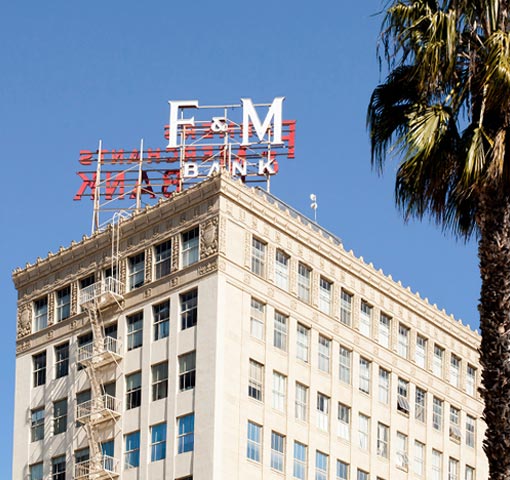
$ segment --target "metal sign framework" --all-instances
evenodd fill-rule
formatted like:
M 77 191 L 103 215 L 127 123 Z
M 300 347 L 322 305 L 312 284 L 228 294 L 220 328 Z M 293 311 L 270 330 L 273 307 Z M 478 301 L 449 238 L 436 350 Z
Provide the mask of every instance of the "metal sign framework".
M 178 108 L 178 116 L 171 111 L 170 119 L 179 119 L 165 126 L 165 138 L 169 140 L 168 146 L 154 149 L 146 148 L 142 139 L 138 149 L 128 151 L 123 149 L 106 150 L 101 140 L 96 151 L 81 150 L 79 163 L 86 168 L 77 172 L 82 182 L 73 200 L 90 198 L 93 202 L 92 232 L 100 230 L 110 223 L 115 212 L 139 212 L 142 207 L 173 195 L 222 171 L 247 183 L 265 184 L 266 190 L 270 191 L 270 178 L 279 172 L 279 159 L 295 157 L 295 120 L 281 120 L 281 111 L 275 113 L 276 100 L 271 104 L 251 104 L 249 99 L 242 99 L 243 104 L 198 106 L 198 102 L 169 102 L 171 108 Z M 204 119 L 186 118 L 192 107 L 194 115 L 216 110 L 222 112 L 222 116 L 214 116 Z M 262 123 L 256 109 L 270 108 Z M 243 112 L 242 122 L 236 116 L 241 108 Z M 128 206 L 120 200 L 133 200 L 132 204 Z M 107 217 L 106 221 L 101 221 L 101 217 Z M 175 145 L 171 145 L 173 136 Z

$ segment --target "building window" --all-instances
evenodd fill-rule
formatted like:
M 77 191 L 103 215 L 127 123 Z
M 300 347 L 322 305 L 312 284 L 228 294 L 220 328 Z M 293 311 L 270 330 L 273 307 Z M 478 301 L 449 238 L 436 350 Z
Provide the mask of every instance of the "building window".
M 61 455 L 51 459 L 52 467 L 52 473 L 51 480 L 65 480 L 66 476 L 66 455 Z
M 441 378 L 442 378 L 443 374 L 443 367 L 444 349 L 438 346 L 439 345 L 434 345 L 433 368 L 433 374 Z
M 44 439 L 44 426 L 45 412 L 44 407 L 40 408 L 31 410 L 31 441 L 33 442 Z
M 390 373 L 390 372 L 381 367 L 379 369 L 379 375 L 378 396 L 379 402 L 384 404 L 388 404 L 389 400 Z
M 359 364 L 359 390 L 364 393 L 370 394 L 370 383 L 371 381 L 370 376 L 370 372 L 371 362 L 363 357 L 360 357 Z
M 155 246 L 155 278 L 159 279 L 171 273 L 171 240 L 168 240 Z
M 362 450 L 368 450 L 369 446 L 369 417 L 359 412 L 358 421 L 358 432 L 359 448 Z
M 307 468 L 306 464 L 307 454 L 307 446 L 296 441 L 294 441 L 294 456 L 293 473 L 293 477 L 302 480 L 306 480 L 306 474 Z
M 251 297 L 251 304 L 250 327 L 250 332 L 253 337 L 263 341 L 264 337 L 264 325 L 265 309 L 265 305 L 261 302 Z
M 371 332 L 371 326 L 372 308 L 366 301 L 361 301 L 360 319 L 359 324 L 359 332 L 368 337 L 369 337 Z
M 353 295 L 349 293 L 342 289 L 340 297 L 340 321 L 344 324 L 350 326 L 352 322 L 352 305 Z
M 442 453 L 438 451 L 433 449 L 432 452 L 432 480 L 442 480 Z
M 136 431 L 129 434 L 125 435 L 125 469 L 135 468 L 139 466 L 140 456 L 140 431 Z
M 422 368 L 426 368 L 426 358 L 427 340 L 426 338 L 418 334 L 416 340 L 415 361 L 418 366 Z
M 475 395 L 476 375 L 476 369 L 472 366 L 468 364 L 467 366 L 466 375 L 466 391 L 469 395 L 473 396 Z
M 339 351 L 339 380 L 344 383 L 349 384 L 351 383 L 351 351 L 341 345 L 340 344 Z
M 57 322 L 60 322 L 70 317 L 71 293 L 70 286 L 68 286 L 56 292 L 56 308 Z
M 350 407 L 341 403 L 338 403 L 338 429 L 337 433 L 340 438 L 347 441 L 350 441 L 350 425 L 351 411 Z
M 181 245 L 182 249 L 181 254 L 181 264 L 182 268 L 187 267 L 199 261 L 199 228 L 198 226 L 186 232 L 181 235 Z
M 90 411 L 91 390 L 87 389 L 77 393 L 76 396 L 76 417 L 80 418 L 81 417 L 89 415 Z M 76 427 L 82 426 L 80 422 L 76 422 Z
M 442 430 L 443 407 L 443 401 L 434 396 L 433 399 L 433 413 L 432 424 L 434 429 L 440 431 Z
M 141 402 L 141 372 L 136 372 L 126 376 L 126 409 L 130 409 L 135 408 L 140 406 Z
M 47 297 L 46 297 L 33 301 L 34 317 L 34 332 L 40 331 L 42 329 L 47 327 L 48 317 L 48 301 Z
M 466 418 L 466 445 L 473 448 L 475 447 L 475 432 L 476 420 L 473 416 L 467 415 Z
M 288 317 L 284 315 L 279 312 L 275 311 L 274 322 L 274 328 L 273 343 L 275 347 L 286 352 L 287 348 L 287 329 Z
M 450 406 L 450 418 L 449 435 L 450 439 L 455 441 L 460 442 L 461 438 L 460 423 L 460 410 L 454 406 Z
M 89 453 L 89 449 L 88 447 L 80 449 L 74 451 L 74 461 L 75 465 L 78 464 L 88 461 L 90 457 Z
M 258 276 L 265 277 L 265 272 L 266 254 L 267 244 L 258 239 L 253 236 L 252 241 L 251 271 Z
M 424 476 L 425 449 L 425 445 L 419 441 L 415 440 L 414 447 L 414 472 L 416 476 L 420 477 Z
M 141 347 L 143 343 L 143 311 L 142 311 L 126 317 L 127 323 L 127 347 L 128 351 Z
M 32 356 L 33 370 L 33 386 L 35 387 L 46 384 L 46 351 L 37 354 Z
M 426 419 L 425 417 L 426 413 L 426 391 L 416 386 L 415 395 L 415 419 L 420 422 L 424 423 Z
M 85 356 L 89 357 L 92 356 L 93 350 L 93 337 L 92 332 L 88 332 L 84 334 L 77 337 L 77 341 L 78 345 L 78 357 L 80 357 L 80 352 L 84 352 Z M 77 367 L 78 370 L 82 370 L 85 366 L 83 364 L 78 362 Z
M 319 286 L 319 309 L 324 313 L 329 315 L 331 312 L 331 304 L 333 284 L 321 276 Z
M 110 457 L 103 459 L 105 460 L 107 466 L 109 464 L 113 466 L 112 464 L 114 455 L 114 439 L 110 440 L 108 440 L 100 443 L 101 453 L 106 457 Z
M 33 464 L 29 466 L 29 480 L 43 480 L 43 462 L 39 463 Z
M 177 439 L 178 447 L 178 452 L 179 454 L 190 451 L 193 451 L 194 447 L 194 414 L 190 414 L 178 418 L 178 435 Z
M 449 457 L 448 466 L 448 480 L 458 480 L 459 476 L 458 474 L 459 472 L 459 461 L 451 457 Z
M 389 316 L 381 312 L 380 316 L 379 325 L 379 344 L 384 347 L 389 348 L 390 346 L 390 338 L 391 324 L 391 320 Z
M 55 347 L 55 378 L 60 378 L 68 375 L 69 369 L 69 342 L 64 343 Z
M 459 388 L 460 386 L 460 371 L 461 359 L 458 357 L 452 354 L 450 360 L 450 383 L 455 387 Z
M 311 279 L 311 269 L 305 265 L 299 262 L 298 267 L 298 276 L 297 280 L 298 284 L 298 298 L 303 301 L 309 303 L 310 301 Z
M 264 367 L 263 365 L 251 359 L 249 361 L 249 373 L 248 392 L 248 396 L 255 399 L 259 401 L 263 401 L 263 389 Z
M 398 352 L 400 356 L 407 359 L 409 351 L 409 339 L 410 329 L 402 324 L 399 324 L 398 339 Z
M 285 290 L 288 290 L 289 272 L 289 263 L 290 257 L 281 250 L 277 250 L 275 260 L 275 284 L 279 287 Z
M 330 358 L 331 340 L 319 334 L 318 341 L 318 368 L 323 371 L 329 373 L 330 365 Z
M 271 468 L 276 470 L 282 472 L 284 471 L 285 441 L 285 437 L 282 435 L 273 431 L 271 434 Z
M 144 284 L 145 276 L 145 252 L 142 252 L 134 256 L 128 258 L 128 279 L 129 291 L 140 287 Z
M 60 400 L 53 403 L 53 434 L 56 435 L 65 432 L 67 428 L 67 408 L 68 410 L 67 402 L 67 398 Z
M 162 423 L 155 425 L 151 426 L 151 462 L 159 461 L 166 458 L 166 443 L 167 427 L 166 423 Z
M 166 398 L 168 394 L 168 362 L 164 362 L 152 366 L 152 400 L 155 401 L 161 399 Z
M 153 306 L 154 333 L 154 339 L 155 341 L 169 336 L 169 328 L 170 306 L 170 301 L 168 300 Z
M 304 362 L 308 362 L 309 356 L 309 347 L 310 329 L 302 324 L 298 323 L 297 326 L 297 340 L 296 357 Z
M 399 378 L 398 379 L 397 404 L 397 410 L 403 413 L 408 415 L 410 410 L 409 399 L 409 382 L 403 379 Z
M 198 310 L 197 306 L 198 302 L 198 292 L 197 288 L 180 295 L 181 317 L 181 330 L 184 330 L 193 327 L 197 324 Z
M 475 480 L 475 470 L 474 468 L 467 465 L 466 464 L 465 471 L 465 480 Z
M 377 428 L 377 455 L 384 458 L 388 458 L 388 451 L 389 431 L 389 427 L 381 423 L 378 423 Z
M 369 476 L 368 472 L 366 472 L 360 469 L 357 469 L 357 480 L 369 480 Z
M 396 447 L 397 451 L 396 454 L 396 463 L 397 467 L 406 471 L 407 471 L 408 467 L 408 440 L 407 435 L 397 431 L 396 442 Z
M 307 422 L 307 415 L 308 393 L 308 387 L 296 381 L 295 404 L 295 415 L 296 419 L 301 420 Z
M 261 458 L 261 439 L 262 427 L 248 420 L 247 439 L 247 458 L 256 462 L 260 462 Z
M 316 453 L 316 471 L 315 480 L 327 480 L 328 474 L 328 455 L 325 454 L 317 450 Z
M 343 461 L 337 460 L 336 480 L 348 480 L 349 476 L 349 465 Z
M 183 391 L 195 388 L 196 368 L 196 353 L 197 352 L 193 351 L 186 354 L 179 356 L 179 387 L 180 391 Z
M 325 395 L 319 392 L 317 394 L 317 427 L 321 430 L 326 432 L 328 431 L 329 417 L 329 405 L 330 399 Z
M 277 410 L 281 411 L 285 411 L 286 401 L 286 377 L 283 375 L 273 370 L 273 384 L 272 407 Z

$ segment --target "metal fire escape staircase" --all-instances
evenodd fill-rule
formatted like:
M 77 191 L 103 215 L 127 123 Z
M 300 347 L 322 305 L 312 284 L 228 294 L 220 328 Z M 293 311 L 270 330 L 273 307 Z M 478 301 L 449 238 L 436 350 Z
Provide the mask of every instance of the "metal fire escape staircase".
M 106 335 L 102 315 L 107 308 L 118 312 L 121 308 L 123 286 L 116 277 L 118 270 L 118 225 L 114 224 L 112 234 L 112 275 L 104 278 L 80 291 L 79 303 L 83 311 L 87 313 L 93 336 L 93 341 L 79 348 L 77 361 L 85 371 L 90 383 L 91 396 L 90 400 L 76 405 L 75 417 L 77 422 L 83 426 L 87 436 L 89 448 L 89 459 L 75 464 L 74 480 L 109 480 L 118 479 L 120 474 L 120 463 L 118 459 L 103 452 L 100 442 L 100 432 L 107 430 L 114 432 L 116 422 L 120 419 L 122 410 L 120 400 L 104 392 L 102 386 L 101 380 L 108 371 L 117 367 L 122 359 L 120 342 L 116 338 Z

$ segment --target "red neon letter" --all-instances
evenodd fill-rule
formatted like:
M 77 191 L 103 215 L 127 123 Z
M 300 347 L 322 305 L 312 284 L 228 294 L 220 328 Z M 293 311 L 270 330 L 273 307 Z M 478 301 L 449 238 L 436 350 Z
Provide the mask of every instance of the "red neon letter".
M 84 195 L 90 195 L 92 201 L 94 197 L 96 185 L 96 173 L 93 174 L 91 179 L 88 178 L 86 172 L 77 172 L 77 175 L 82 179 L 82 183 L 78 191 L 74 196 L 73 200 L 81 200 Z M 84 193 L 87 188 L 89 188 L 93 191 L 89 194 Z
M 80 156 L 79 163 L 83 165 L 91 165 L 92 163 L 93 155 L 91 151 L 89 150 L 80 150 Z

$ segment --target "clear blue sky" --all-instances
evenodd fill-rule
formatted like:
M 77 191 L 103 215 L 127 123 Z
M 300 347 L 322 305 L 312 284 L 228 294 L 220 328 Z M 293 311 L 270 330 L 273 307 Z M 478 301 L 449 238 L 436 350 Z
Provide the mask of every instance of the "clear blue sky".
M 2 394 L 0 398 L 0 478 L 10 478 L 15 346 L 16 298 L 10 271 L 89 233 L 92 211 L 90 202 L 71 200 L 80 183 L 77 176 L 79 149 L 94 149 L 101 137 L 107 147 L 136 148 L 142 136 L 148 146 L 165 146 L 161 131 L 168 118 L 168 99 L 197 99 L 203 104 L 234 103 L 247 96 L 258 102 L 270 101 L 276 96 L 285 96 L 284 117 L 297 120 L 296 159 L 281 162 L 280 173 L 272 183 L 272 192 L 301 211 L 311 215 L 309 193 L 317 193 L 319 223 L 342 238 L 346 247 L 373 264 L 476 329 L 479 282 L 475 242 L 465 245 L 443 235 L 433 224 L 413 222 L 405 226 L 393 203 L 393 165 L 381 179 L 371 171 L 365 117 L 369 95 L 380 79 L 375 50 L 381 17 L 375 15 L 381 7 L 380 0 L 346 1 L 331 0 L 234 2 L 186 1 L 61 1 L 43 2 L 31 0 L 24 2 L 6 2 L 2 8 L 0 35 L 0 140 L 5 194 L 0 206 L 1 223 L 0 294 L 4 313 L 0 349 Z

